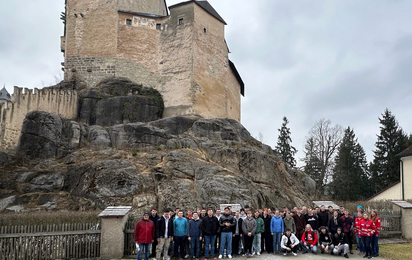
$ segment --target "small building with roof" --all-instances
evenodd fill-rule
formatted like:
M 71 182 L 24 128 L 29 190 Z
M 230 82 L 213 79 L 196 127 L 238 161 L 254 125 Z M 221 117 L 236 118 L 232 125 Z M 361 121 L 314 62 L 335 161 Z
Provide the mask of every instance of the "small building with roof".
M 387 188 L 375 195 L 368 199 L 368 201 L 391 200 L 408 200 L 412 199 L 412 145 L 396 155 L 400 160 L 400 181 Z

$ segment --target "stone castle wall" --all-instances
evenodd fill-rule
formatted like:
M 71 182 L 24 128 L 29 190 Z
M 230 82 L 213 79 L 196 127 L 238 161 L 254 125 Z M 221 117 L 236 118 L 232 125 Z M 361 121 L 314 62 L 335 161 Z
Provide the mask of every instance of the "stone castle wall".
M 77 117 L 78 98 L 76 90 L 61 90 L 52 88 L 40 89 L 36 89 L 32 90 L 27 88 L 14 87 L 14 92 L 12 96 L 12 102 L 6 102 L 0 105 L 0 151 L 2 151 L 14 153 L 18 144 L 24 119 L 27 114 L 32 111 L 43 111 L 56 114 L 62 117 L 72 119 Z

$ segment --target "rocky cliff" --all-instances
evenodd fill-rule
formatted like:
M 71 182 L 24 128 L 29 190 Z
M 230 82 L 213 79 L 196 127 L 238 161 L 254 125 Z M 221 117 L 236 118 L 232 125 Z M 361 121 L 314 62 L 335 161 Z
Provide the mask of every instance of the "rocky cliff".
M 107 93 L 98 95 L 89 90 L 84 96 L 80 112 L 80 119 L 76 121 L 64 119 L 56 115 L 38 111 L 28 114 L 24 123 L 17 157 L 12 157 L 4 153 L 0 154 L 0 210 L 37 209 L 82 209 L 103 208 L 109 205 L 132 205 L 137 213 L 151 208 L 176 207 L 186 208 L 215 207 L 223 203 L 232 203 L 249 204 L 254 208 L 308 205 L 315 188 L 314 181 L 299 171 L 287 168 L 271 148 L 255 140 L 245 128 L 235 120 L 221 119 L 205 119 L 193 116 L 168 118 L 155 120 L 161 108 L 154 105 L 158 100 L 132 95 Z M 149 108 L 143 116 L 147 122 L 129 115 L 137 109 L 127 110 L 124 114 L 124 99 L 133 100 L 133 106 Z

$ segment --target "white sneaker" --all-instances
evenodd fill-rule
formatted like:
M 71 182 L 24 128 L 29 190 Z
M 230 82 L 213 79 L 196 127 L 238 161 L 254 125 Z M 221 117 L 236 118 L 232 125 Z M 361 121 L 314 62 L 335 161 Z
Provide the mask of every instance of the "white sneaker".
M 293 255 L 296 256 L 297 256 L 297 253 L 292 252 Z
M 158 260 L 156 258 L 152 258 L 152 260 Z
M 232 259 L 232 255 L 230 254 L 228 254 L 228 258 L 231 259 Z
M 282 254 L 285 256 L 287 256 L 287 253 Z
M 256 253 L 259 257 L 260 253 L 259 252 Z
M 218 258 L 221 259 L 222 259 L 222 255 L 219 255 Z
M 255 254 L 255 252 L 253 252 L 252 255 L 253 257 Z

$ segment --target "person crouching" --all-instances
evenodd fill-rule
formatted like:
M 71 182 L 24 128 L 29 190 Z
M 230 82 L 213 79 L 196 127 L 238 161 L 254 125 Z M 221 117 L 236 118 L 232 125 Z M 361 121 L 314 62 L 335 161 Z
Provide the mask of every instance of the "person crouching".
M 289 253 L 291 253 L 295 256 L 297 256 L 297 251 L 299 243 L 299 241 L 296 236 L 292 233 L 290 229 L 286 229 L 286 233 L 282 236 L 281 243 L 281 250 L 284 254 L 285 256 Z
M 345 234 L 343 233 L 342 232 L 341 228 L 338 228 L 336 233 L 333 238 L 334 247 L 333 252 L 334 254 L 338 254 L 339 252 L 339 256 L 342 252 L 343 251 L 344 253 L 344 257 L 349 259 L 348 252 L 349 249 L 348 240 Z

